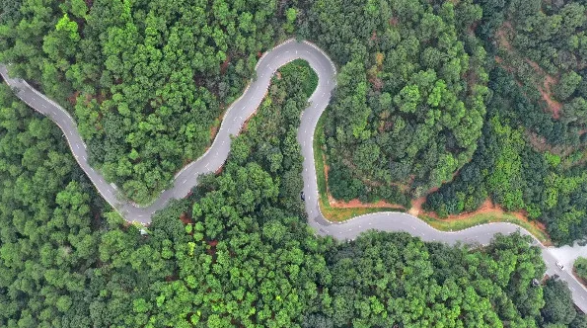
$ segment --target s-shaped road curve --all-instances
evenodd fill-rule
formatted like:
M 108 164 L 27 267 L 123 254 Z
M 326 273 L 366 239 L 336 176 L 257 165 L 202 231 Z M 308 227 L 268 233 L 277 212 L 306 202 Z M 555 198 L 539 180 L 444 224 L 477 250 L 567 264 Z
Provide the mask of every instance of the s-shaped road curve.
M 198 175 L 214 172 L 224 164 L 230 151 L 231 136 L 238 134 L 247 118 L 253 114 L 261 103 L 270 84 L 271 78 L 278 68 L 296 59 L 305 59 L 316 72 L 319 78 L 318 86 L 309 99 L 309 106 L 302 114 L 298 137 L 304 159 L 303 172 L 305 203 L 309 223 L 319 235 L 329 235 L 342 240 L 353 239 L 362 232 L 373 229 L 385 231 L 405 231 L 426 241 L 436 241 L 454 244 L 458 242 L 487 244 L 496 233 L 508 234 L 520 230 L 523 234 L 530 235 L 528 231 L 514 224 L 504 223 L 486 224 L 455 232 L 446 232 L 438 231 L 419 219 L 408 214 L 395 212 L 382 212 L 365 215 L 339 224 L 331 223 L 324 218 L 320 210 L 318 200 L 318 191 L 313 149 L 313 136 L 318 120 L 330 101 L 331 94 L 336 84 L 336 67 L 324 52 L 311 43 L 288 40 L 265 53 L 258 63 L 256 69 L 257 77 L 249 85 L 241 97 L 230 106 L 225 115 L 220 128 L 209 150 L 197 160 L 189 164 L 176 174 L 171 188 L 162 192 L 159 198 L 149 206 L 140 207 L 124 199 L 115 185 L 107 183 L 100 173 L 93 169 L 88 163 L 87 147 L 79 134 L 75 120 L 60 106 L 36 90 L 23 80 L 9 77 L 6 65 L 0 65 L 0 72 L 7 84 L 11 86 L 18 97 L 35 110 L 49 118 L 60 127 L 78 164 L 83 169 L 104 199 L 128 221 L 150 224 L 152 215 L 157 211 L 164 208 L 171 199 L 184 198 L 197 183 Z M 587 289 L 581 285 L 570 272 L 572 263 L 577 256 L 587 256 L 587 247 L 546 248 L 535 238 L 534 243 L 542 248 L 542 255 L 547 267 L 547 274 L 558 274 L 560 278 L 568 283 L 577 306 L 587 313 Z M 564 271 L 555 265 L 559 260 L 567 267 Z

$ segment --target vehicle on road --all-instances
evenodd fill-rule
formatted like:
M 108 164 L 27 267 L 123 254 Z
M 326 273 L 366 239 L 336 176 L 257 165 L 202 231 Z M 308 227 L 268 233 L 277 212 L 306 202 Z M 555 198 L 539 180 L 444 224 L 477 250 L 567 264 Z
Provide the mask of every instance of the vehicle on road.
M 558 262 L 556 262 L 557 268 L 558 266 L 560 270 L 564 270 L 564 265 L 562 263 Z
M 305 196 L 303 190 L 300 194 L 300 196 L 302 201 L 305 201 Z

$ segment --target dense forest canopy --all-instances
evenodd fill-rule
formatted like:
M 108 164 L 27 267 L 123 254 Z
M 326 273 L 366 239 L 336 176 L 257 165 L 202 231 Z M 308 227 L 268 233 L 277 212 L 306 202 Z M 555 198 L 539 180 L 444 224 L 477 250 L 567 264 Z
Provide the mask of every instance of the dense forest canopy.
M 302 0 L 292 1 L 201 1 L 181 3 L 101 0 L 92 2 L 76 1 L 4 1 L 0 21 L 0 61 L 11 63 L 11 71 L 30 80 L 73 112 L 89 148 L 90 162 L 133 201 L 146 204 L 154 199 L 182 166 L 201 155 L 211 142 L 226 107 L 242 92 L 261 52 L 291 35 L 313 40 L 327 51 L 339 67 L 338 86 L 324 122 L 329 191 L 335 199 L 371 201 L 381 199 L 409 207 L 407 199 L 427 196 L 424 208 L 443 216 L 476 210 L 488 198 L 510 211 L 522 211 L 529 218 L 543 222 L 555 243 L 568 243 L 584 237 L 587 226 L 587 203 L 583 194 L 587 187 L 584 174 L 587 106 L 584 61 L 585 4 L 575 1 L 399 1 Z
M 478 26 L 479 35 L 486 37 L 486 47 L 491 55 L 490 62 L 491 71 L 489 84 L 492 92 L 482 136 L 479 140 L 477 151 L 469 164 L 465 165 L 453 181 L 442 186 L 439 191 L 428 196 L 425 207 L 442 215 L 454 214 L 474 210 L 489 197 L 509 211 L 524 211 L 528 217 L 543 222 L 553 240 L 558 243 L 570 243 L 578 239 L 584 239 L 587 228 L 587 204 L 585 196 L 587 189 L 585 138 L 586 92 L 583 76 L 586 60 L 580 46 L 586 26 L 585 4 L 573 1 L 545 3 L 538 1 L 482 1 L 483 17 Z
M 316 76 L 305 62 L 297 61 L 281 69 L 257 115 L 250 120 L 244 133 L 235 139 L 228 162 L 220 175 L 207 175 L 190 198 L 172 204 L 154 217 L 145 237 L 136 226 L 124 224 L 114 213 L 95 211 L 103 206 L 76 167 L 58 130 L 48 119 L 40 118 L 12 96 L 6 87 L 0 88 L 0 172 L 2 176 L 0 254 L 0 325 L 8 327 L 291 327 L 307 328 L 419 326 L 470 327 L 585 327 L 585 317 L 575 313 L 567 286 L 554 279 L 536 287 L 531 281 L 543 277 L 545 268 L 539 249 L 519 234 L 498 237 L 486 248 L 451 247 L 438 243 L 425 243 L 404 233 L 369 232 L 349 243 L 339 243 L 330 238 L 317 238 L 304 222 L 301 200 L 291 195 L 302 187 L 300 148 L 295 139 L 300 114 L 316 84 Z M 58 179 L 44 188 L 21 188 L 29 181 L 55 172 Z M 55 154 L 46 159 L 34 157 L 34 153 L 45 148 Z M 22 199 L 14 199 L 14 193 L 25 193 Z
M 554 241 L 566 243 L 585 236 L 587 207 L 583 152 L 585 86 L 583 81 L 584 3 L 576 1 L 533 1 L 291 0 L 135 1 L 93 0 L 0 0 L 0 62 L 10 62 L 12 73 L 23 76 L 66 107 L 75 116 L 91 154 L 92 163 L 133 200 L 146 203 L 156 197 L 183 164 L 198 157 L 209 144 L 225 107 L 242 92 L 260 53 L 290 35 L 312 40 L 327 50 L 339 66 L 338 87 L 326 120 L 328 158 L 333 174 L 329 180 L 332 195 L 341 199 L 365 198 L 367 194 L 421 196 L 441 186 L 427 197 L 426 207 L 443 215 L 475 210 L 488 196 L 509 210 L 525 210 L 529 217 L 545 222 Z M 427 243 L 403 233 L 369 232 L 348 243 L 317 237 L 305 223 L 304 207 L 300 198 L 302 159 L 296 134 L 301 113 L 316 86 L 317 75 L 301 60 L 281 68 L 258 111 L 231 145 L 230 157 L 220 173 L 205 176 L 189 198 L 174 202 L 155 216 L 147 229 L 126 223 L 102 201 L 72 157 L 58 127 L 17 100 L 6 86 L 0 87 L 0 306 L 0 327 L 301 327 L 305 328 L 390 327 L 497 327 L 586 328 L 587 320 L 574 309 L 568 287 L 554 277 L 541 282 L 545 269 L 538 250 L 522 235 L 500 236 L 484 247 Z
M 452 1 L 318 1 L 298 1 L 297 22 L 299 36 L 313 39 L 329 53 L 340 67 L 335 97 L 325 115 L 324 136 L 328 170 L 328 190 L 334 198 L 347 201 L 358 199 L 366 203 L 381 199 L 410 208 L 405 199 L 427 196 L 423 208 L 442 216 L 474 211 L 488 199 L 509 211 L 518 211 L 531 220 L 541 221 L 555 243 L 569 243 L 584 238 L 587 230 L 587 177 L 584 173 L 586 162 L 587 119 L 586 39 L 586 3 L 579 1 L 506 0 Z
M 227 105 L 241 93 L 254 68 L 258 54 L 272 46 L 277 38 L 291 32 L 295 11 L 277 13 L 277 0 L 202 1 L 188 2 L 167 1 L 71 0 L 66 1 L 44 0 L 23 0 L 19 12 L 12 9 L 18 4 L 9 1 L 0 21 L 0 61 L 12 63 L 11 71 L 39 84 L 45 93 L 67 107 L 75 115 L 82 136 L 89 146 L 91 163 L 101 170 L 107 179 L 121 186 L 125 194 L 133 200 L 142 203 L 152 200 L 164 189 L 181 166 L 200 156 L 212 140 L 211 129 L 218 126 L 220 116 Z
M 481 133 L 485 111 L 484 97 L 487 93 L 487 76 L 482 65 L 485 59 L 485 51 L 473 38 L 467 39 L 472 24 L 481 17 L 481 8 L 468 1 L 461 1 L 456 5 L 450 2 L 437 4 L 426 1 L 368 1 L 361 4 L 346 5 L 354 1 L 336 1 L 318 0 L 307 11 L 310 27 L 309 36 L 314 36 L 333 58 L 341 64 L 336 95 L 326 119 L 326 131 L 330 165 L 337 175 L 330 185 L 334 196 L 348 200 L 369 193 L 377 183 L 400 183 L 418 196 L 452 178 L 453 174 L 471 159 Z

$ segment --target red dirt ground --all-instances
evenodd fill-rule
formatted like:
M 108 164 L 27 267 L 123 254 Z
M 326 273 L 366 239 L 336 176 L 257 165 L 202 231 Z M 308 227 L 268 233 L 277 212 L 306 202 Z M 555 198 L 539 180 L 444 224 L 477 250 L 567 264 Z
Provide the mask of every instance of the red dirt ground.
M 215 140 L 214 139 L 218 131 L 219 126 L 213 126 L 210 128 L 210 132 L 211 140 Z
M 221 68 L 221 72 L 223 75 L 226 71 L 230 63 L 231 57 L 228 55 L 223 63 L 222 63 Z
M 552 96 L 551 86 L 557 84 L 558 80 L 552 76 L 545 73 L 543 69 L 535 62 L 528 59 L 525 59 L 528 64 L 538 73 L 545 76 L 542 87 L 537 86 L 540 93 L 547 104 L 550 110 L 553 114 L 553 118 L 558 119 L 563 105 L 559 102 L 555 100 Z
M 450 215 L 446 218 L 443 219 L 439 218 L 437 214 L 432 212 L 427 212 L 422 209 L 422 206 L 425 201 L 426 196 L 419 198 L 412 202 L 412 207 L 409 212 L 411 214 L 416 216 L 422 214 L 443 221 L 452 221 L 465 220 L 479 214 L 488 214 L 499 215 L 508 214 L 513 215 L 519 219 L 528 223 L 536 227 L 546 233 L 546 226 L 542 223 L 535 221 L 530 221 L 526 216 L 525 211 L 511 212 L 506 211 L 498 205 L 493 204 L 491 200 L 487 199 L 476 211 L 465 213 L 458 215 Z
M 181 222 L 185 225 L 193 223 L 193 222 L 184 211 L 180 216 L 180 218 Z
M 75 106 L 77 102 L 77 98 L 81 92 L 79 91 L 77 91 L 71 95 L 68 99 L 69 102 L 74 106 Z

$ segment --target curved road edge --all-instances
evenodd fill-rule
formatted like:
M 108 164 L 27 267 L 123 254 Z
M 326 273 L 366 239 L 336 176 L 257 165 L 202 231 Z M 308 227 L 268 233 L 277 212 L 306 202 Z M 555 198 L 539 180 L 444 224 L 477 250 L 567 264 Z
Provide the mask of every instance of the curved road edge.
M 125 199 L 114 184 L 109 183 L 88 164 L 87 148 L 78 131 L 76 122 L 66 110 L 21 79 L 9 78 L 7 66 L 0 64 L 0 74 L 20 99 L 33 109 L 51 119 L 61 129 L 76 160 L 104 199 L 127 221 L 149 224 L 153 214 L 167 205 L 170 200 L 184 198 L 197 184 L 197 178 L 202 174 L 214 172 L 224 164 L 230 152 L 231 137 L 239 134 L 245 122 L 256 110 L 265 96 L 273 75 L 278 68 L 296 59 L 306 60 L 318 75 L 318 86 L 309 99 L 309 105 L 302 114 L 298 135 L 303 157 L 303 175 L 306 211 L 309 225 L 321 236 L 329 235 L 342 240 L 352 240 L 362 232 L 369 230 L 394 231 L 405 231 L 426 241 L 444 242 L 449 244 L 464 243 L 487 244 L 496 233 L 509 234 L 518 230 L 523 234 L 532 236 L 534 243 L 542 248 L 542 255 L 547 267 L 547 275 L 556 274 L 570 286 L 575 303 L 583 312 L 587 312 L 587 290 L 570 272 L 574 259 L 579 256 L 587 256 L 587 247 L 578 246 L 557 248 L 547 248 L 526 230 L 511 223 L 489 223 L 454 232 L 445 232 L 437 230 L 418 218 L 402 212 L 381 212 L 363 215 L 341 223 L 333 223 L 326 220 L 320 210 L 313 145 L 314 132 L 319 119 L 328 105 L 336 83 L 336 67 L 326 53 L 312 43 L 295 41 L 290 39 L 268 51 L 260 58 L 256 66 L 257 78 L 251 81 L 241 96 L 227 109 L 219 130 L 209 149 L 200 157 L 180 170 L 174 177 L 173 187 L 162 192 L 159 198 L 147 207 L 141 207 Z M 560 260 L 568 269 L 563 271 L 555 264 Z

